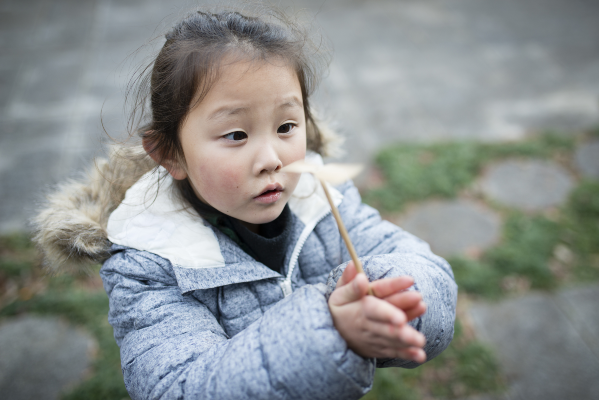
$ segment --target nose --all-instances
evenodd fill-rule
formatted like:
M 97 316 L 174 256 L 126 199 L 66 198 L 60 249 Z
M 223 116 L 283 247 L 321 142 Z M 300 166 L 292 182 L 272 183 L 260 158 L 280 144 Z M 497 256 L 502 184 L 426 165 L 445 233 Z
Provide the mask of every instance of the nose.
M 263 173 L 271 173 L 276 171 L 282 168 L 282 162 L 279 157 L 278 153 L 275 147 L 270 143 L 264 143 L 260 145 L 259 150 L 256 155 L 253 171 L 255 175 L 259 175 Z

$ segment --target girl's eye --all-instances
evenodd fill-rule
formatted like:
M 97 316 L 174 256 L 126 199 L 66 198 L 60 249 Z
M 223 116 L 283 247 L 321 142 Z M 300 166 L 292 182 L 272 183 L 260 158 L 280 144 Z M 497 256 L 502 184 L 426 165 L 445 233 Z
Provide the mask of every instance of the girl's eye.
M 222 137 L 228 140 L 236 141 L 240 141 L 245 139 L 248 137 L 246 133 L 242 131 L 236 131 L 225 135 Z
M 290 133 L 295 127 L 296 125 L 292 123 L 285 123 L 278 128 L 277 133 L 284 134 Z

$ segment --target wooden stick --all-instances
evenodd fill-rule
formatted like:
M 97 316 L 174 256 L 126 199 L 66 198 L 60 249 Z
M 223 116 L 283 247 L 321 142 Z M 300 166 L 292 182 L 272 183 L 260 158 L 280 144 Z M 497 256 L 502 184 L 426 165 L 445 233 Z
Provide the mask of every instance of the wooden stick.
M 341 235 L 345 243 L 356 268 L 359 273 L 365 273 L 362 266 L 360 259 L 359 259 L 352 242 L 342 220 L 338 210 L 334 203 L 324 180 L 320 179 L 321 184 L 331 208 L 333 215 L 336 221 Z M 368 291 L 368 295 L 374 295 L 372 289 L 369 284 Z

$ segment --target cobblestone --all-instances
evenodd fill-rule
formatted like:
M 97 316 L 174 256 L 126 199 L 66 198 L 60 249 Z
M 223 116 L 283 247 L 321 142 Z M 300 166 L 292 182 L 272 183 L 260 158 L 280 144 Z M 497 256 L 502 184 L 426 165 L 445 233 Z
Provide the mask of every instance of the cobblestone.
M 504 205 L 526 210 L 540 210 L 545 208 L 562 204 L 566 199 L 570 191 L 574 186 L 574 181 L 566 170 L 554 162 L 541 160 L 507 160 L 494 165 L 488 168 L 481 181 L 481 189 L 486 196 Z

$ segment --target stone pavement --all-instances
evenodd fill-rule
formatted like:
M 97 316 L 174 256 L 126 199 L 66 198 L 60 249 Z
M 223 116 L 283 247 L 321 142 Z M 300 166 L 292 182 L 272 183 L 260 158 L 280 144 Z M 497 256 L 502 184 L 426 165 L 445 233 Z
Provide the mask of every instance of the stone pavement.
M 475 330 L 477 338 L 493 348 L 507 380 L 508 391 L 499 395 L 479 396 L 469 400 L 524 400 L 599 399 L 599 284 L 585 287 L 570 288 L 554 293 L 533 292 L 518 298 L 512 298 L 494 303 L 476 302 L 467 307 L 465 314 L 471 321 L 464 321 Z M 500 216 L 483 204 L 466 199 L 429 201 L 412 206 L 396 221 L 399 225 L 427 241 L 435 252 L 444 256 L 463 255 L 476 257 L 499 241 L 501 222 Z M 564 203 L 575 184 L 575 178 L 555 162 L 539 160 L 516 160 L 508 159 L 492 165 L 483 172 L 478 184 L 482 195 L 487 199 L 509 207 L 531 211 L 543 211 Z M 596 178 L 599 155 L 598 141 L 579 145 L 574 154 L 577 171 L 584 178 Z M 555 253 L 563 252 L 558 244 Z
M 508 392 L 500 398 L 512 400 L 599 399 L 599 307 L 599 284 L 593 286 L 574 288 L 561 291 L 554 295 L 542 293 L 533 293 L 520 298 L 507 300 L 494 304 L 479 303 L 471 306 L 470 313 L 474 327 L 480 339 L 493 345 L 509 384 Z
M 562 0 L 374 0 L 366 2 L 341 0 L 290 0 L 277 3 L 308 9 L 335 48 L 333 63 L 315 101 L 347 139 L 347 159 L 367 161 L 377 149 L 392 141 L 425 141 L 463 139 L 490 141 L 523 139 L 528 132 L 547 128 L 570 133 L 599 123 L 599 51 L 599 2 Z M 167 25 L 192 1 L 126 0 L 0 0 L 0 233 L 27 229 L 26 222 L 45 187 L 75 174 L 90 163 L 90 156 L 103 153 L 103 125 L 112 136 L 123 137 L 125 118 L 123 112 L 124 88 L 136 66 L 152 51 L 151 46 L 132 54 L 151 37 L 160 37 L 160 24 Z M 596 292 L 574 289 L 555 296 L 537 294 L 495 305 L 477 304 L 472 307 L 472 319 L 482 338 L 495 347 L 507 372 L 518 366 L 518 374 L 511 374 L 509 397 L 559 399 L 562 394 L 582 399 L 596 395 L 592 380 L 597 356 L 593 333 L 597 331 Z M 405 222 L 443 253 L 480 251 L 496 242 L 500 224 L 494 212 L 467 199 L 448 203 L 424 203 Z M 583 176 L 599 177 L 597 141 L 578 148 L 575 163 Z M 447 217 L 447 225 L 465 233 L 459 238 L 427 232 L 425 214 L 436 211 Z M 488 171 L 487 195 L 499 202 L 513 200 L 500 198 L 493 184 L 496 174 L 505 185 L 505 170 Z M 75 368 L 64 384 L 85 368 L 83 343 L 78 354 L 69 355 Z M 539 164 L 522 168 L 532 173 L 531 190 L 538 184 Z M 33 353 L 17 350 L 17 356 L 31 363 Z M 570 176 L 560 178 L 562 192 L 568 192 Z M 48 354 L 49 342 L 40 340 L 39 354 Z M 572 303 L 568 321 L 563 318 L 566 305 Z M 7 340 L 18 350 L 22 340 Z M 69 328 L 58 338 L 76 334 Z M 3 326 L 0 338 L 11 337 Z M 558 320 L 560 329 L 549 330 Z
M 499 215 L 484 204 L 470 200 L 458 199 L 457 200 L 443 201 L 435 200 L 424 202 L 407 211 L 405 217 L 395 222 L 404 229 L 414 234 L 428 242 L 436 254 L 446 256 L 462 254 L 475 255 L 499 242 L 501 233 L 501 220 Z
M 575 154 L 575 158 L 576 166 L 581 173 L 582 177 L 589 178 L 599 179 L 599 140 L 593 140 L 578 148 Z
M 2 398 L 8 400 L 53 400 L 59 398 L 59 394 L 76 384 L 89 373 L 89 368 L 97 346 L 91 335 L 66 323 L 59 319 L 48 317 L 23 316 L 0 322 L 0 393 Z
M 557 206 L 565 202 L 574 185 L 573 179 L 565 169 L 553 161 L 537 160 L 508 160 L 489 167 L 481 180 L 481 189 L 486 196 L 506 206 L 527 210 L 541 210 L 548 207 Z

